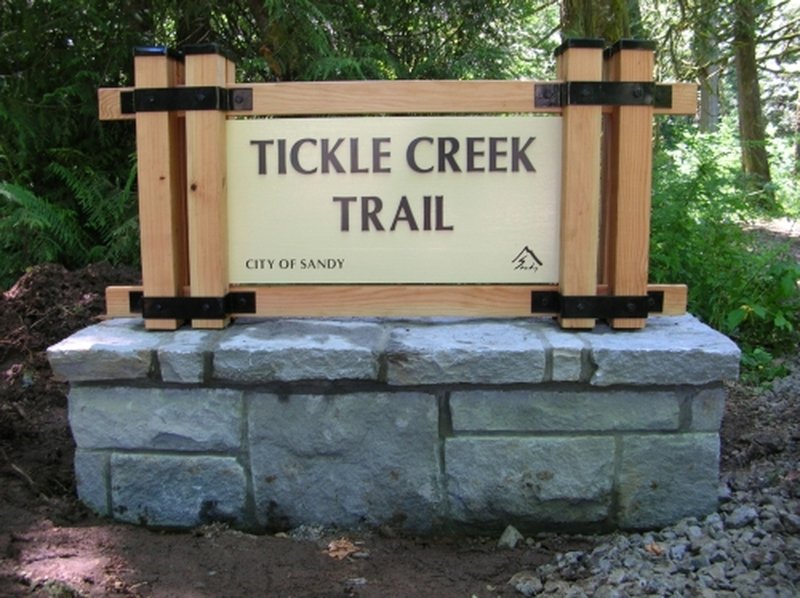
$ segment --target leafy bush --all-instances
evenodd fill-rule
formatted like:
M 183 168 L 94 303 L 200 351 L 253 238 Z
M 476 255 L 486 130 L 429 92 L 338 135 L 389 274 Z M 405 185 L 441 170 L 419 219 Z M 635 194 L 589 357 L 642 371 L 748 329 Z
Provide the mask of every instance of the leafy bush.
M 762 382 L 783 372 L 772 359 L 795 347 L 798 337 L 800 298 L 797 285 L 800 269 L 784 244 L 769 240 L 749 229 L 748 223 L 760 215 L 747 194 L 738 163 L 738 150 L 729 127 L 716 134 L 701 134 L 673 125 L 670 138 L 655 158 L 651 255 L 651 280 L 661 282 L 683 282 L 689 286 L 689 310 L 708 323 L 736 340 L 743 350 L 743 378 Z
M 12 183 L 0 183 L 0 249 L 5 257 L 0 263 L 0 285 L 5 289 L 30 265 L 54 261 L 73 268 L 103 260 L 116 264 L 137 265 L 139 261 L 139 237 L 136 204 L 132 188 L 135 181 L 136 169 L 132 165 L 125 185 L 120 187 L 87 166 L 70 168 L 55 162 L 48 168 L 77 199 L 78 206 L 74 209 L 43 199 L 26 188 Z

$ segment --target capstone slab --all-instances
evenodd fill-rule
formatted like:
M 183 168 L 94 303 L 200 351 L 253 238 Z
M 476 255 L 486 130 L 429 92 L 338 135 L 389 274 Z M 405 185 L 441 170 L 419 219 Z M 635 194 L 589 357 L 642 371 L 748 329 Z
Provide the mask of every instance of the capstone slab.
M 594 332 L 585 332 L 580 334 L 591 346 L 591 357 L 595 370 L 590 382 L 594 385 L 605 386 L 620 384 L 655 384 L 662 385 L 678 383 L 696 385 L 703 385 L 722 380 L 732 380 L 738 378 L 740 350 L 730 339 L 719 333 L 710 334 L 711 329 L 689 315 L 672 317 L 652 318 L 645 329 L 632 331 L 614 331 L 603 325 L 597 326 Z
M 146 331 L 142 320 L 134 319 L 121 319 L 108 321 L 85 328 L 51 347 L 47 351 L 49 361 L 55 375 L 72 383 L 84 381 L 141 379 L 150 377 L 154 372 L 154 351 L 163 339 Z
M 442 324 L 435 326 L 413 326 L 395 328 L 392 332 L 387 349 L 387 383 L 394 385 L 458 383 L 484 383 L 491 380 L 493 384 L 526 383 L 535 383 L 543 381 L 545 376 L 546 354 L 543 342 L 537 333 L 535 325 L 527 322 L 512 321 L 499 323 L 489 322 Z
M 385 330 L 379 325 L 354 321 L 335 321 L 313 322 L 293 320 L 271 320 L 241 327 L 232 327 L 221 333 L 213 362 L 213 379 L 221 381 L 243 383 L 308 380 L 377 380 L 379 368 L 379 349 L 384 341 Z
M 173 333 L 172 338 L 160 344 L 157 350 L 157 354 L 161 377 L 164 382 L 185 383 L 203 383 L 206 370 L 206 361 L 210 353 L 210 344 L 214 338 L 211 333 L 204 330 L 182 329 Z
M 589 364 L 587 346 L 580 336 L 571 331 L 562 329 L 557 326 L 543 326 L 538 327 L 550 349 L 550 374 L 547 379 L 556 382 L 578 382 L 584 380 L 588 377 Z
M 720 423 L 725 403 L 725 383 L 738 375 L 739 348 L 722 335 L 688 316 L 650 319 L 644 331 L 614 332 L 600 325 L 594 332 L 564 331 L 548 319 L 475 320 L 452 318 L 398 319 L 241 320 L 223 331 L 146 331 L 141 319 L 111 320 L 94 325 L 53 346 L 48 354 L 55 370 L 70 382 L 69 417 L 76 444 L 75 469 L 79 497 L 93 510 L 117 520 L 166 527 L 190 527 L 217 520 L 252 531 L 281 530 L 305 524 L 346 528 L 387 526 L 412 533 L 541 528 L 654 528 L 687 516 L 702 516 L 716 509 Z

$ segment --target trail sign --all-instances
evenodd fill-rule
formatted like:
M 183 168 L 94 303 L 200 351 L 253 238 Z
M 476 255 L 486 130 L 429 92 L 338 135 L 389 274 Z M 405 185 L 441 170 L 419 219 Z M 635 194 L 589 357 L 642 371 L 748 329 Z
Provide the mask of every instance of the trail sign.
M 404 316 L 437 315 L 497 317 L 555 314 L 564 328 L 592 328 L 599 317 L 617 328 L 642 328 L 649 313 L 677 314 L 686 311 L 686 286 L 648 284 L 648 261 L 653 115 L 695 113 L 696 85 L 686 84 L 656 85 L 653 81 L 653 43 L 624 39 L 608 49 L 602 40 L 568 40 L 557 51 L 557 81 L 371 81 L 235 84 L 235 64 L 215 45 L 191 46 L 178 53 L 162 48 L 137 48 L 135 60 L 136 88 L 99 90 L 100 118 L 136 120 L 143 287 L 109 287 L 106 296 L 111 317 L 142 312 L 147 328 L 172 329 L 189 319 L 195 327 L 220 328 L 233 316 Z

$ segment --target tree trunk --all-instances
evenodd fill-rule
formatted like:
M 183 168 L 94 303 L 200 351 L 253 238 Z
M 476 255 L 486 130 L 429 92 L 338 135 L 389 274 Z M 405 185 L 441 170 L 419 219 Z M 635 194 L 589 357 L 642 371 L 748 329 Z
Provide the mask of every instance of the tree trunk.
M 561 8 L 561 25 L 562 37 L 601 38 L 611 42 L 631 36 L 631 23 L 630 14 L 631 4 L 626 0 L 563 0 Z
M 774 192 L 769 187 L 771 179 L 766 143 L 765 125 L 762 111 L 756 54 L 756 38 L 754 28 L 756 11 L 755 0 L 735 0 L 735 27 L 734 36 L 738 102 L 739 128 L 743 170 L 750 178 L 757 206 L 766 209 L 776 209 Z
M 708 65 L 700 68 L 699 77 L 700 92 L 699 121 L 699 127 L 701 132 L 713 132 L 717 130 L 719 124 L 720 114 L 720 70 L 718 65 Z
M 795 159 L 793 172 L 796 176 L 800 176 L 800 91 L 798 91 L 798 98 L 796 104 L 794 125 L 795 141 Z
M 694 24 L 693 52 L 698 69 L 697 75 L 699 80 L 700 98 L 699 127 L 702 132 L 715 132 L 719 124 L 720 110 L 720 85 L 719 40 L 717 34 L 719 27 L 719 4 L 714 0 L 701 0 L 698 6 L 698 10 Z

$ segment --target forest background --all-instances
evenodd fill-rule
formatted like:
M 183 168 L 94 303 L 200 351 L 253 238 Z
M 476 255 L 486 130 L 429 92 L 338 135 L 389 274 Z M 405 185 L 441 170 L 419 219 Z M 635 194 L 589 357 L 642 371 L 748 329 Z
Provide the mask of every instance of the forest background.
M 680 282 L 690 285 L 689 310 L 737 341 L 743 349 L 744 378 L 761 384 L 783 373 L 783 358 L 796 350 L 800 334 L 800 265 L 787 246 L 753 231 L 754 222 L 781 217 L 798 219 L 800 207 L 800 0 L 447 0 L 214 0 L 5 0 L 0 6 L 0 285 L 4 289 L 32 265 L 54 261 L 73 269 L 100 260 L 137 266 L 139 258 L 134 135 L 128 122 L 98 122 L 96 88 L 132 84 L 133 47 L 216 42 L 234 52 L 242 81 L 377 79 L 553 79 L 555 70 L 552 50 L 566 37 L 633 38 L 656 41 L 658 81 L 698 81 L 700 109 L 696 117 L 658 118 L 654 133 L 655 146 L 650 282 Z

